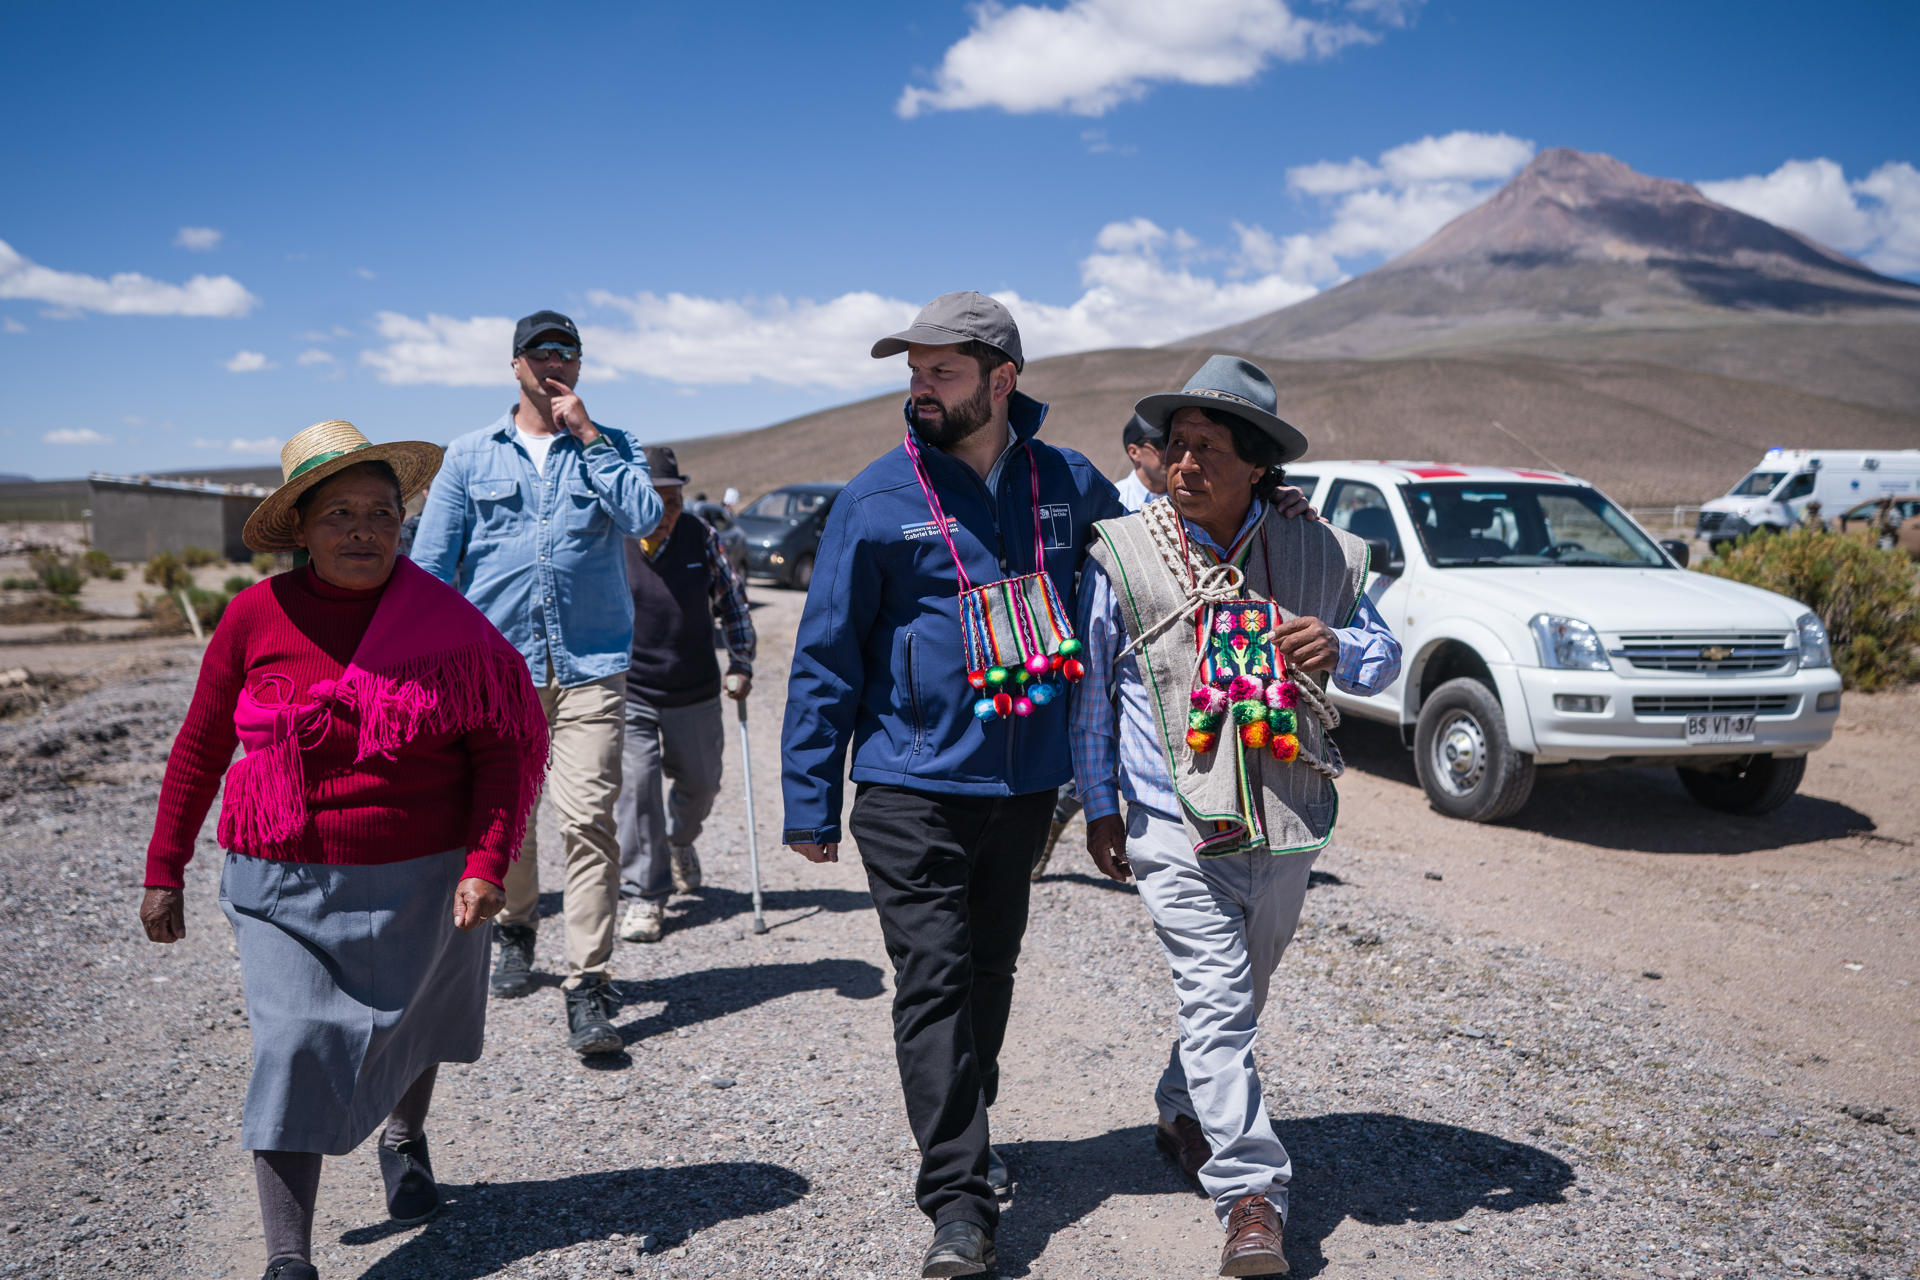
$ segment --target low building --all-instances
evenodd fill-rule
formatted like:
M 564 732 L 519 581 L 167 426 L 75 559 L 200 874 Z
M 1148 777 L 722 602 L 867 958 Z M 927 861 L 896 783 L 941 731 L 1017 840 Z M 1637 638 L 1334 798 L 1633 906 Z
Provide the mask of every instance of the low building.
M 119 561 L 143 561 L 163 551 L 180 552 L 190 547 L 206 548 L 235 561 L 246 561 L 252 554 L 240 538 L 246 520 L 270 490 L 260 485 L 113 476 L 97 473 L 90 476 L 92 546 Z

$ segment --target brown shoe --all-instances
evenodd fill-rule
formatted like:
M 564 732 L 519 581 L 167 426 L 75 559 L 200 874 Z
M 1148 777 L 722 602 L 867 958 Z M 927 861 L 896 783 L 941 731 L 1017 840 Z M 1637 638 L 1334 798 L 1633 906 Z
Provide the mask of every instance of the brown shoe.
M 1236 1201 L 1229 1213 L 1227 1224 L 1227 1239 L 1222 1248 L 1220 1274 L 1227 1277 L 1261 1276 L 1286 1274 L 1289 1269 L 1282 1252 L 1281 1225 L 1277 1210 L 1263 1195 L 1251 1195 Z
M 1162 1153 L 1172 1160 L 1191 1184 L 1198 1188 L 1200 1170 L 1208 1161 L 1212 1154 L 1198 1121 L 1193 1117 L 1178 1113 L 1171 1122 L 1163 1119 L 1156 1122 L 1155 1143 Z

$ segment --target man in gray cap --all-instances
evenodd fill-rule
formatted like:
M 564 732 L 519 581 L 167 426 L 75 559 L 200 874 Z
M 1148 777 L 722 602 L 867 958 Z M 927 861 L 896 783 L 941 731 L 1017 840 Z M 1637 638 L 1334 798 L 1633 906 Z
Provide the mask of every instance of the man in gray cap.
M 1077 569 L 1094 521 L 1122 513 L 1113 487 L 1085 457 L 1036 439 L 1047 408 L 1015 389 L 1023 361 L 1019 333 L 1005 306 L 977 292 L 938 297 L 908 329 L 874 344 L 876 359 L 904 352 L 911 372 L 904 442 L 864 469 L 835 500 L 822 538 L 792 664 L 784 729 L 784 841 L 812 862 L 836 861 L 841 838 L 842 776 L 850 753 L 857 792 L 850 817 L 896 978 L 893 1035 L 909 1120 L 922 1154 L 916 1200 L 935 1226 L 923 1276 L 975 1275 L 993 1266 L 998 1204 L 1011 1179 L 989 1146 L 988 1109 L 998 1093 L 998 1062 L 1027 915 L 1030 865 L 1044 840 L 1056 790 L 1071 774 L 1063 699 L 1029 704 L 1028 714 L 983 716 L 964 641 L 958 595 L 966 587 L 1044 573 L 1070 616 Z

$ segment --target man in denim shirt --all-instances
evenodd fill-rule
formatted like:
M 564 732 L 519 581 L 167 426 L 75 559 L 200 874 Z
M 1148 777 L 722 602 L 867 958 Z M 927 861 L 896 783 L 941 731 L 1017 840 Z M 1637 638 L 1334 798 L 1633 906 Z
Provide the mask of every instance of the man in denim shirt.
M 626 582 L 623 539 L 650 534 L 662 513 L 644 461 L 625 433 L 593 423 L 574 389 L 580 372 L 580 340 L 573 321 L 555 311 L 539 311 L 516 326 L 511 365 L 520 388 L 519 402 L 495 424 L 452 440 L 423 512 L 413 549 L 414 562 L 464 592 L 526 657 L 546 710 L 552 742 L 547 788 L 560 824 L 565 856 L 566 999 L 570 1048 L 583 1055 L 618 1052 L 623 1044 L 612 1023 L 609 980 L 620 872 L 613 808 L 621 787 L 624 688 L 632 638 L 632 601 Z M 538 882 L 534 823 L 530 823 L 524 843 L 506 878 L 506 907 L 495 922 L 501 950 L 491 985 L 501 997 L 531 993 Z

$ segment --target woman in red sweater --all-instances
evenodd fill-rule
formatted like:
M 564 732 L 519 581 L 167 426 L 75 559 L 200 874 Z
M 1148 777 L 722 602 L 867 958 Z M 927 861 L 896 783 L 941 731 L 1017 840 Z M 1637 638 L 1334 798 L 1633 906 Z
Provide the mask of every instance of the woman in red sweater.
M 378 1156 L 391 1215 L 402 1223 L 424 1220 L 438 1205 L 423 1128 L 439 1063 L 477 1060 L 484 1030 L 489 931 L 476 928 L 502 909 L 504 876 L 538 795 L 547 753 L 547 727 L 524 659 L 465 598 L 396 554 L 405 504 L 438 470 L 441 448 L 417 442 L 373 446 L 347 422 L 326 422 L 299 433 L 282 451 L 285 482 L 250 518 L 242 537 L 256 551 L 308 550 L 311 564 L 248 587 L 229 604 L 204 657 L 194 698 L 169 758 L 148 858 L 141 918 L 149 939 L 166 944 L 184 937 L 183 883 L 195 840 L 225 775 L 217 840 L 227 851 L 219 895 L 239 948 L 255 1060 L 243 1118 L 242 1144 L 252 1151 L 267 1242 L 267 1280 L 311 1280 L 310 1231 L 323 1155 L 344 1154 L 384 1125 Z

